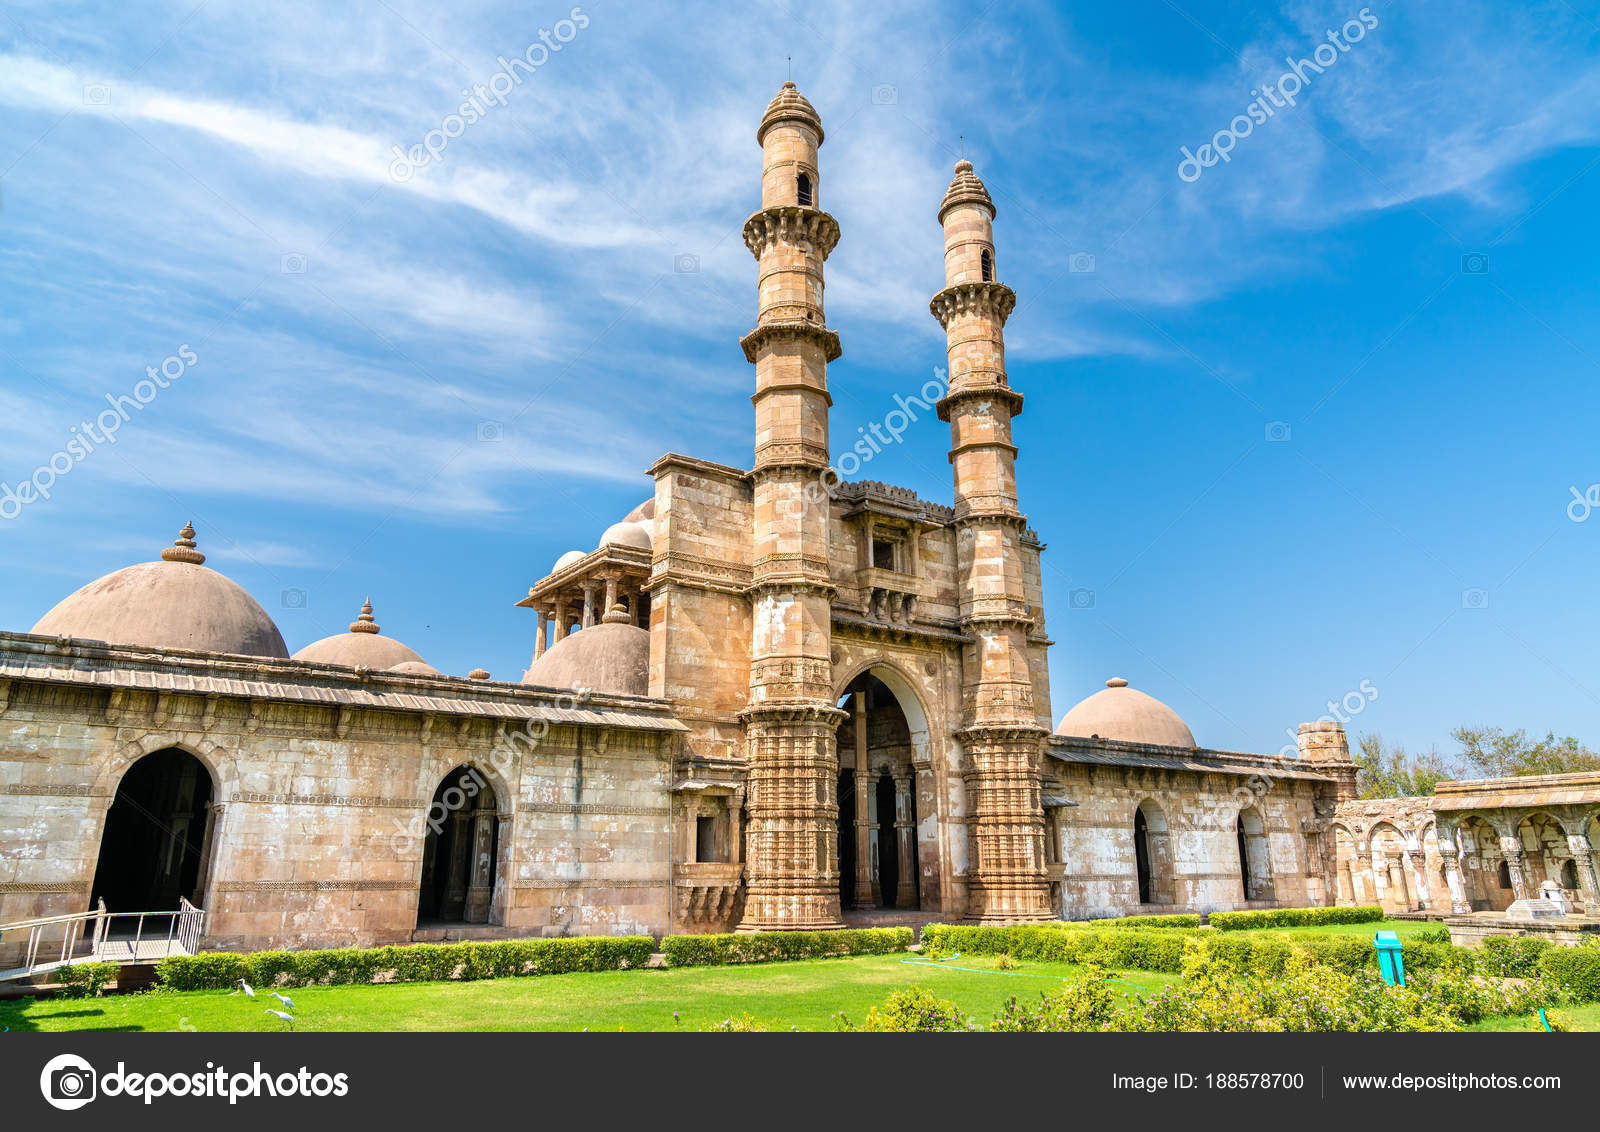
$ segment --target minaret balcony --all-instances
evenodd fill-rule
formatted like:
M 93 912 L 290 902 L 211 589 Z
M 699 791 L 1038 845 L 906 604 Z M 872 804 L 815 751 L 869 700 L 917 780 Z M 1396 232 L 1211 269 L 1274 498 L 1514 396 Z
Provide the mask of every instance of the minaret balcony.
M 840 237 L 840 230 L 836 220 L 829 214 L 817 208 L 797 205 L 783 205 L 763 209 L 751 215 L 744 224 L 743 237 L 748 249 L 759 259 L 765 251 L 780 243 L 809 248 L 825 260 L 836 246 Z

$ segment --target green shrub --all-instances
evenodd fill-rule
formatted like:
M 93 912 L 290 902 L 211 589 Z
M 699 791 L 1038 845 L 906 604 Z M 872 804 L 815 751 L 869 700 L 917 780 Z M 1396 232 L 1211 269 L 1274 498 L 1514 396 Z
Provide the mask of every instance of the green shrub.
M 705 1032 L 769 1032 L 770 1027 L 756 1019 L 748 1012 L 744 1012 L 738 1015 L 732 1015 L 705 1028 Z
M 910 1032 L 958 1032 L 970 1029 L 964 1012 L 952 1002 L 940 999 L 922 987 L 910 987 L 890 993 L 882 1006 L 870 1008 L 861 1026 L 853 1025 L 843 1013 L 834 1015 L 837 1028 L 844 1031 L 905 1033 Z
M 1549 940 L 1534 936 L 1512 936 L 1494 935 L 1484 939 L 1479 948 L 1479 969 L 1481 973 L 1502 977 L 1527 977 L 1536 973 L 1542 956 L 1556 945 Z
M 1600 946 L 1588 945 L 1580 947 L 1551 947 L 1538 958 L 1538 969 L 1540 974 L 1561 987 L 1574 1001 L 1587 1002 L 1600 1001 Z
M 1211 913 L 1207 919 L 1210 926 L 1221 931 L 1233 931 L 1269 928 L 1354 924 L 1380 921 L 1385 918 L 1384 910 L 1375 906 L 1323 907 L 1291 909 L 1276 909 Z
M 169 957 L 156 965 L 160 987 L 173 990 L 230 989 L 243 981 L 263 988 L 459 980 L 627 969 L 645 965 L 656 946 L 650 936 L 576 937 L 318 950 L 297 952 L 209 953 L 186 957 Z
M 82 962 L 56 968 L 55 977 L 63 988 L 62 993 L 64 997 L 75 998 L 98 996 L 109 983 L 118 975 L 120 964 L 108 962 Z
M 1146 929 L 1162 929 L 1166 928 L 1195 929 L 1201 926 L 1201 918 L 1199 914 L 1155 914 L 1151 915 L 1138 915 L 1086 921 L 1092 927 L 1126 927 Z
M 907 927 L 812 931 L 786 931 L 667 936 L 661 943 L 669 967 L 718 965 L 859 955 L 885 954 L 908 950 L 915 934 Z

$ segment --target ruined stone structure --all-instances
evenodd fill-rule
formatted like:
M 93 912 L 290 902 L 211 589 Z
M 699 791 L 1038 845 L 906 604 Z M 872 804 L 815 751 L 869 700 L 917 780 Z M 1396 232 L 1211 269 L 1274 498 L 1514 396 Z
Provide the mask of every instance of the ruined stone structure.
M 842 349 L 824 314 L 824 265 L 842 234 L 822 205 L 821 118 L 788 82 L 759 121 L 760 203 L 743 230 L 757 265 L 756 322 L 740 343 L 753 368 L 754 448 L 749 469 L 668 453 L 649 469 L 653 493 L 600 536 L 595 550 L 564 553 L 518 604 L 532 611 L 533 659 L 520 682 L 443 675 L 381 631 L 369 601 L 346 632 L 290 653 L 268 615 L 241 588 L 206 566 L 191 529 L 160 557 L 84 586 L 25 633 L 0 634 L 0 923 L 91 908 L 161 909 L 187 898 L 209 913 L 208 947 L 330 946 L 468 937 L 832 927 L 864 916 L 1002 922 L 1378 900 L 1409 907 L 1455 891 L 1439 846 L 1470 834 L 1478 857 L 1532 850 L 1503 820 L 1480 837 L 1471 805 L 1434 815 L 1355 802 L 1355 768 L 1337 723 L 1304 724 L 1290 752 L 1262 756 L 1204 749 L 1174 711 L 1117 678 L 1052 723 L 1039 537 L 1025 522 L 1015 474 L 1022 396 L 1007 379 L 1003 329 L 1017 299 L 1000 280 L 991 195 L 963 160 L 937 209 L 946 274 L 930 308 L 946 333 L 949 382 L 925 404 L 951 427 L 952 506 L 879 482 L 841 483 L 830 467 L 828 365 Z M 1592 892 L 1593 797 L 1587 810 L 1528 805 L 1559 825 L 1587 899 Z M 1527 835 L 1556 848 L 1549 826 Z M 1566 875 L 1552 856 L 1539 875 Z

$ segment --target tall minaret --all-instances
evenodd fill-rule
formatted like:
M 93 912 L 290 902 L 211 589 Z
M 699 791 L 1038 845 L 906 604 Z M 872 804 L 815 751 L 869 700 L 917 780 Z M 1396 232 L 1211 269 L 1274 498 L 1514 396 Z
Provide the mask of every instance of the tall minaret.
M 841 354 L 838 336 L 824 325 L 822 264 L 840 238 L 835 219 L 820 209 L 817 152 L 824 138 L 820 118 L 791 81 L 770 102 L 756 134 L 763 151 L 762 208 L 746 221 L 743 238 L 759 262 L 758 325 L 740 343 L 756 369 L 752 612 L 751 681 L 745 719 L 749 765 L 746 905 L 741 929 L 818 928 L 839 926 L 835 728 L 844 717 L 833 702 L 830 652 L 829 509 L 822 477 L 829 465 L 827 364 Z
M 960 732 L 970 817 L 969 918 L 990 922 L 1051 919 L 1039 771 L 1046 731 L 1036 719 L 1026 639 L 1034 620 L 1025 594 L 1021 539 L 1026 523 L 1018 509 L 1011 421 L 1021 411 L 1023 398 L 1009 387 L 1005 370 L 1003 326 L 1015 303 L 1015 293 L 997 281 L 992 226 L 996 208 L 970 162 L 961 160 L 938 211 L 944 234 L 946 287 L 933 298 L 930 309 L 946 330 L 949 390 L 938 406 L 940 418 L 950 421 L 961 622 L 968 641 L 963 652 L 963 717 Z

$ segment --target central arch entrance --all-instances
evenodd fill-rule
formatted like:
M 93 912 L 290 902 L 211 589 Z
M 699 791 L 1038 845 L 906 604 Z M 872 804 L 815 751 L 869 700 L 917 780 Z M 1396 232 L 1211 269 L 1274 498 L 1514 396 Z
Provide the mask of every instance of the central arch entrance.
M 213 783 L 209 769 L 196 757 L 176 747 L 150 753 L 133 764 L 123 777 L 107 815 L 90 900 L 91 909 L 102 899 L 111 912 L 176 910 L 182 898 L 200 905 L 211 832 L 210 824 Z
M 838 784 L 841 908 L 920 910 L 922 901 L 917 832 L 917 769 L 914 757 L 917 736 L 895 692 L 870 670 L 856 677 L 846 687 L 838 703 L 847 714 L 836 733 L 840 767 Z
M 436 790 L 427 815 L 427 832 L 418 905 L 418 927 L 490 922 L 498 852 L 498 819 L 495 790 L 476 768 L 461 766 L 447 774 Z

